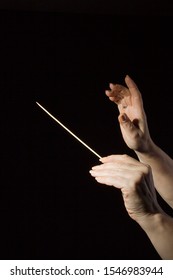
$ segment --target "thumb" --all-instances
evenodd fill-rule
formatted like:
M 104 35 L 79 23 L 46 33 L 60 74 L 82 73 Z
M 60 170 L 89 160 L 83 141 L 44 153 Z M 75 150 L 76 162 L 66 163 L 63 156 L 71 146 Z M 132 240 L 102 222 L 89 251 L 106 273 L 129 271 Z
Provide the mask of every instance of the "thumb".
M 118 118 L 119 122 L 121 127 L 124 128 L 125 131 L 134 132 L 138 129 L 137 128 L 135 125 L 129 118 L 125 113 L 121 114 L 120 114 Z

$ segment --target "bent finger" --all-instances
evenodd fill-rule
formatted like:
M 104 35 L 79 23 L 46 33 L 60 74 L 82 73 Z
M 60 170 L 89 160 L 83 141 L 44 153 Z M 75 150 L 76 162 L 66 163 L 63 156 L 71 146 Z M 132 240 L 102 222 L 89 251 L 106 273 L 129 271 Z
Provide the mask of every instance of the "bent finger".
M 123 185 L 127 184 L 125 182 L 123 183 L 121 179 L 120 181 L 117 177 L 111 176 L 113 177 L 107 176 L 99 176 L 95 177 L 95 180 L 99 183 L 104 184 L 110 186 L 114 186 L 116 188 L 120 189 L 124 186 Z

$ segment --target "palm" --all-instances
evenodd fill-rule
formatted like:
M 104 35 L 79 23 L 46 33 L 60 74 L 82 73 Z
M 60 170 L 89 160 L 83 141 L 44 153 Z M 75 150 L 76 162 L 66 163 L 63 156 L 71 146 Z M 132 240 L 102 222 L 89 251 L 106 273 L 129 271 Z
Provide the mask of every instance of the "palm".
M 124 98 L 119 102 L 118 107 L 120 114 L 124 114 L 125 113 L 133 123 L 134 120 L 137 120 L 141 118 L 141 110 L 138 104 L 135 104 L 135 102 L 134 98 L 131 94 L 129 90 L 127 91 L 129 91 L 129 95 L 128 96 L 124 96 Z

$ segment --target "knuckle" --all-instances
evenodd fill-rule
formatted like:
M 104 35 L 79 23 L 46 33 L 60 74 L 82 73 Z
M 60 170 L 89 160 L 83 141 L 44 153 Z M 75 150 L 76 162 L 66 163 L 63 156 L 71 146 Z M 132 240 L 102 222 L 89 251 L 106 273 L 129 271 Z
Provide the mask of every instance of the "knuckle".
M 130 157 L 126 154 L 123 154 L 122 157 L 125 161 L 126 160 Z
M 111 161 L 113 161 L 115 157 L 115 155 L 113 154 L 109 156 L 108 155 L 108 160 Z
M 147 164 L 144 164 L 143 167 L 143 171 L 145 175 L 148 175 L 151 171 L 151 166 Z
M 138 186 L 141 182 L 142 183 L 144 177 L 144 173 L 142 171 L 138 171 L 134 177 L 133 181 L 134 179 L 133 183 L 134 181 L 134 187 Z

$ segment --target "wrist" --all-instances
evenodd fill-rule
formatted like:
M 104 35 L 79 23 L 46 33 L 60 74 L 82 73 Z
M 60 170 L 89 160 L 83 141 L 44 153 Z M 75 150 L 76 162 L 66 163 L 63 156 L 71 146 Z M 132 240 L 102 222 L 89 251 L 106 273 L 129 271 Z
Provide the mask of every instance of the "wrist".
M 146 220 L 145 224 L 140 224 L 142 228 L 145 232 L 153 245 L 162 259 L 168 260 L 168 259 L 172 260 L 173 258 L 173 238 L 172 240 L 173 232 L 173 218 L 168 215 L 165 213 L 158 213 L 154 215 L 153 215 L 149 218 L 148 219 L 148 223 Z
M 167 218 L 167 214 L 165 213 L 161 210 L 160 212 L 148 215 L 147 215 L 141 219 L 137 221 L 137 222 L 146 233 L 150 235 L 150 234 L 154 233 L 158 230 L 161 232 L 164 228 L 165 221 Z
M 146 156 L 148 158 L 152 158 L 157 156 L 158 154 L 158 149 L 159 149 L 155 143 L 151 140 L 149 140 L 146 146 L 148 147 L 145 150 L 141 151 L 136 150 L 134 151 L 140 160 L 142 161 L 143 158 L 145 160 Z

